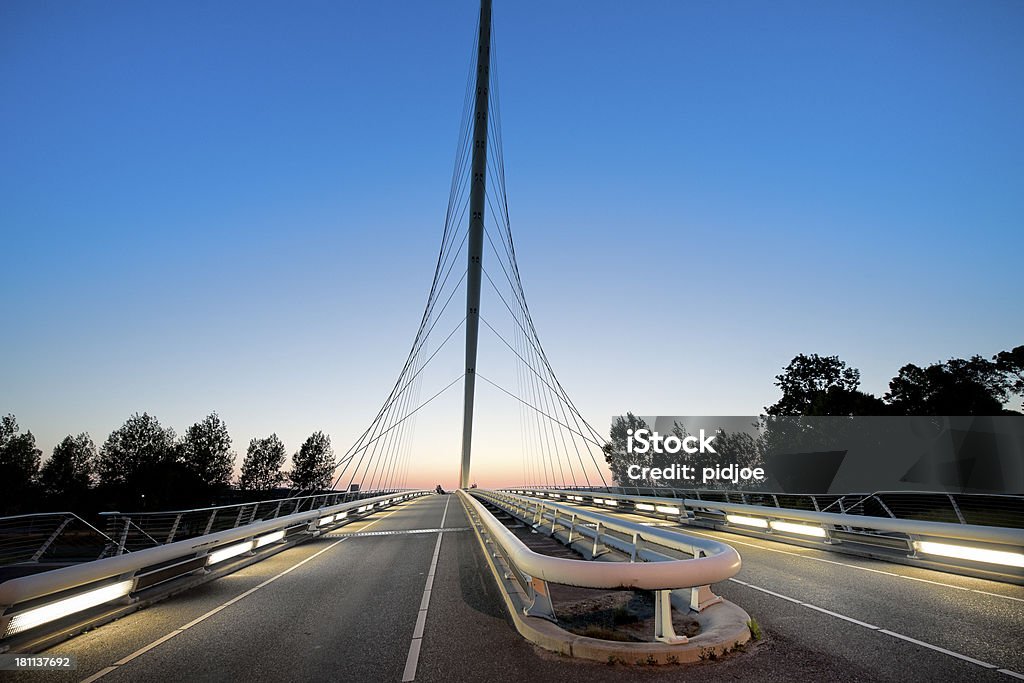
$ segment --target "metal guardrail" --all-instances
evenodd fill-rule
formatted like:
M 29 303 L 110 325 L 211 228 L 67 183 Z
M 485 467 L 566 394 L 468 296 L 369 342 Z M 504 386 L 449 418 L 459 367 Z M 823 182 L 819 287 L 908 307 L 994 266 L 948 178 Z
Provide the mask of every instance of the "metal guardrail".
M 517 493 L 601 507 L 621 513 L 626 512 L 667 519 L 708 520 L 726 530 L 767 535 L 778 541 L 805 544 L 819 542 L 824 547 L 851 542 L 881 547 L 889 551 L 903 552 L 908 559 L 932 566 L 938 565 L 981 573 L 991 578 L 1003 578 L 1018 582 L 1024 582 L 1024 529 L 1018 528 L 896 518 L 735 503 L 692 498 L 673 498 L 602 493 L 588 490 L 514 489 Z
M 342 491 L 184 510 L 147 512 L 103 512 L 98 514 L 105 522 L 107 536 L 115 540 L 113 554 L 119 554 L 240 527 L 258 521 L 273 519 L 297 513 L 377 496 L 397 493 L 401 490 L 351 492 Z
M 42 563 L 71 563 L 98 559 L 111 553 L 115 544 L 111 538 L 72 512 L 54 512 L 17 515 L 0 518 L 0 567 L 16 565 L 38 565 Z
M 631 487 L 524 487 L 532 490 L 583 491 L 632 496 L 644 496 L 756 505 L 789 509 L 798 509 L 859 515 L 1016 528 L 1024 528 L 1024 495 L 932 492 L 926 491 L 878 491 L 870 493 L 828 494 L 803 494 L 715 489 L 692 489 L 661 486 L 635 486 Z
M 270 556 L 284 544 L 314 537 L 378 509 L 428 493 L 424 491 L 407 491 L 401 493 L 375 497 L 296 513 L 190 539 L 9 580 L 0 584 L 0 651 L 4 651 L 3 640 L 47 624 L 61 625 L 66 618 L 120 601 L 129 603 L 154 594 L 167 582 L 190 574 L 203 573 L 213 566 L 234 558 Z
M 469 493 L 459 491 L 460 496 L 490 538 L 501 550 L 515 578 L 532 602 L 523 610 L 526 615 L 557 621 L 547 583 L 593 588 L 653 590 L 655 594 L 655 639 L 667 643 L 686 643 L 686 637 L 676 635 L 672 626 L 670 596 L 673 589 L 691 589 L 690 608 L 699 611 L 722 600 L 710 590 L 710 584 L 726 580 L 739 572 L 741 565 L 740 555 L 730 545 L 710 539 L 697 538 L 674 531 L 635 523 L 561 504 L 513 494 L 475 489 Z M 484 507 L 480 499 L 553 536 L 560 530 L 567 533 L 569 544 L 576 538 L 593 540 L 593 556 L 597 556 L 604 545 L 629 554 L 630 562 L 601 562 L 553 557 L 540 554 L 530 549 Z M 662 549 L 689 555 L 689 559 L 679 559 L 658 551 Z

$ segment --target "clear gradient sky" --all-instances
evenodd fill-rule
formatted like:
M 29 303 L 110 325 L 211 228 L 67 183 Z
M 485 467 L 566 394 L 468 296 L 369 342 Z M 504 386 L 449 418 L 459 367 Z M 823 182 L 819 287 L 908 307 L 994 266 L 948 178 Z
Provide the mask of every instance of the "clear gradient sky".
M 1024 343 L 1021 261 L 1024 235 L 1024 4 L 1016 0 L 969 2 L 555 2 L 495 0 L 494 22 L 511 215 L 527 295 L 550 359 L 581 412 L 602 431 L 615 414 L 754 414 L 778 397 L 772 378 L 797 353 L 837 354 L 862 371 L 863 389 L 880 394 L 901 365 L 996 352 Z M 241 457 L 250 438 L 276 431 L 293 452 L 310 432 L 323 428 L 343 451 L 375 414 L 400 369 L 422 310 L 440 238 L 477 12 L 476 2 L 60 2 L 9 0 L 0 4 L 0 278 L 5 306 L 0 344 L 0 413 L 14 412 L 47 454 L 65 434 L 89 431 L 98 444 L 133 411 L 148 411 L 179 431 L 214 409 L 227 421 Z M 484 386 L 479 395 L 474 479 L 484 486 L 520 480 L 518 406 Z M 461 412 L 455 391 L 423 411 L 411 485 L 457 484 Z M 423 386 L 424 397 L 443 386 L 461 363 L 459 345 Z M 485 341 L 478 366 L 500 377 L 511 356 Z

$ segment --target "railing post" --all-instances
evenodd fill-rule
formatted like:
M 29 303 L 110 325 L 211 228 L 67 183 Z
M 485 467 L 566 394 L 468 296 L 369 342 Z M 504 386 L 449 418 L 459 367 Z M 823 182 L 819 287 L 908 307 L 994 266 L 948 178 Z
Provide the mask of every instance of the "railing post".
M 73 518 L 69 516 L 63 520 L 45 542 L 37 550 L 30 559 L 29 562 L 38 562 L 49 547 L 67 526 Z
M 175 520 L 164 544 L 168 544 L 172 542 L 175 536 L 181 520 L 183 513 L 178 513 L 175 518 Z
M 208 535 L 211 531 L 217 514 L 217 510 L 213 510 L 208 521 L 203 534 L 201 535 Z
M 127 540 L 131 524 L 130 517 L 126 516 L 125 519 L 125 523 L 118 544 L 117 555 L 123 554 Z
M 688 642 L 688 637 L 680 636 L 675 633 L 672 621 L 671 600 L 671 590 L 665 589 L 654 591 L 655 601 L 655 640 L 669 644 L 683 644 Z
M 556 618 L 547 582 L 541 579 L 530 576 L 528 585 L 531 604 L 524 607 L 523 611 L 526 616 L 540 617 L 551 621 L 557 623 L 557 618 Z

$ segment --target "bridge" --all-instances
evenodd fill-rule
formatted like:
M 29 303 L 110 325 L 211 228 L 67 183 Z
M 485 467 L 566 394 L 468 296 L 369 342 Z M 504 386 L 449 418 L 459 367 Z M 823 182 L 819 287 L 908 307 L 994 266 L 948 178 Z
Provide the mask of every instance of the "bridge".
M 554 373 L 526 302 L 509 219 L 496 80 L 491 64 L 491 0 L 482 0 L 478 35 L 441 245 L 424 313 L 398 378 L 372 422 L 335 464 L 334 490 L 210 508 L 104 515 L 101 525 L 66 511 L 0 519 L 0 661 L 11 680 L 328 680 L 395 681 L 557 680 L 574 681 L 675 680 L 691 676 L 712 680 L 1024 680 L 1024 498 L 935 493 L 856 493 L 832 498 L 732 491 L 615 487 L 603 465 L 604 437 L 585 420 Z M 522 421 L 521 485 L 499 491 L 472 487 L 474 410 L 477 378 L 517 403 Z M 459 490 L 451 494 L 410 489 L 403 484 L 415 459 L 412 428 L 419 410 L 462 383 L 463 423 Z M 423 394 L 424 371 L 461 330 L 465 339 L 465 363 L 458 375 Z M 508 352 L 514 369 L 507 379 L 478 371 L 481 332 Z M 450 322 L 457 293 L 465 290 L 465 314 Z M 496 312 L 482 313 L 485 291 Z

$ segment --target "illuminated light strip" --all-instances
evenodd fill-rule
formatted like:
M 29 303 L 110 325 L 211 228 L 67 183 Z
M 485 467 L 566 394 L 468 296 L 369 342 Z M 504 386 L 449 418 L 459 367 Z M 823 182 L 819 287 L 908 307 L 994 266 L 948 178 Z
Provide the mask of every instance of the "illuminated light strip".
M 258 548 L 283 540 L 285 533 L 284 529 L 275 532 L 255 538 L 255 548 Z
M 644 511 L 655 511 L 655 506 L 650 504 L 640 503 L 636 503 L 635 506 L 636 509 Z
M 213 551 L 208 556 L 208 565 L 212 565 L 248 552 L 253 548 L 253 541 L 250 540 Z
M 680 510 L 678 507 L 670 506 L 656 506 L 656 511 L 661 513 L 668 514 L 673 514 L 677 515 L 680 514 Z
M 339 513 L 335 516 L 336 521 L 339 520 L 344 519 L 348 516 L 348 511 L 344 511 Z
M 605 500 L 600 498 L 594 498 L 593 501 L 596 504 L 604 504 L 605 502 Z
M 361 513 L 367 510 L 367 506 L 362 506 L 357 509 L 357 513 Z
M 317 523 L 317 526 L 324 526 L 334 521 L 335 517 L 336 516 L 333 515 L 320 518 Z
M 554 498 L 561 498 L 561 496 L 562 495 L 553 493 L 549 495 Z
M 81 593 L 77 595 L 59 600 L 15 614 L 8 625 L 4 637 L 10 636 L 38 626 L 128 595 L 132 589 L 135 580 L 128 580 Z
M 1024 554 L 1019 553 L 948 544 L 928 541 L 914 541 L 915 550 L 927 554 L 1008 566 L 1024 567 Z
M 769 525 L 768 521 L 764 519 L 744 516 L 727 514 L 726 518 L 729 523 L 767 529 Z
M 613 500 L 607 499 L 605 501 L 604 499 L 604 504 L 610 506 L 618 506 L 618 502 Z
M 821 527 L 803 524 L 792 523 L 783 521 L 771 521 L 770 525 L 773 530 L 816 537 L 824 539 L 827 535 L 825 529 Z

